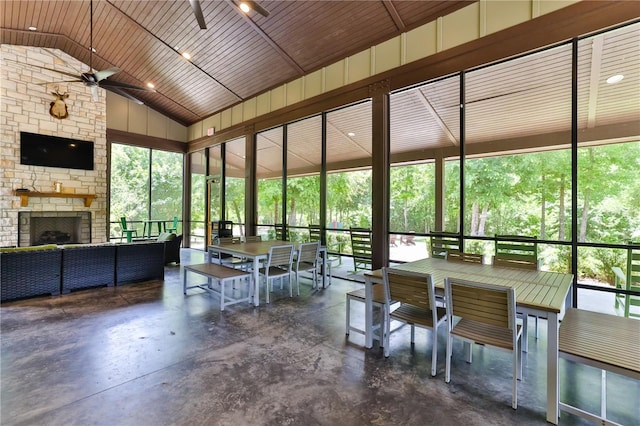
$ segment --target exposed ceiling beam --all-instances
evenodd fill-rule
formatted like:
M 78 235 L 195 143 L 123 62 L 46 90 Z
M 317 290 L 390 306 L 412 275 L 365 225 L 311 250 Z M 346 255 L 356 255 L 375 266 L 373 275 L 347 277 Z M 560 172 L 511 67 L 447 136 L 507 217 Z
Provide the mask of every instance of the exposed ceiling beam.
M 166 42 L 155 34 L 139 23 L 133 18 L 127 14 L 119 8 L 109 0 L 105 0 L 105 3 L 108 4 L 129 20 L 134 23 L 145 32 L 176 54 L 182 57 L 182 54 L 176 50 Z M 219 85 L 230 93 L 234 96 L 240 101 L 244 101 L 244 98 L 243 98 L 206 71 L 195 63 L 194 61 L 188 60 L 189 63 Z
M 432 116 L 454 146 L 458 146 L 459 144 L 452 132 L 448 128 L 435 109 L 431 104 L 425 95 L 421 90 L 417 90 L 418 98 L 422 104 L 426 107 L 428 111 Z
M 383 5 L 389 14 L 395 25 L 397 29 L 401 32 L 405 30 L 406 26 L 402 20 L 397 10 L 393 4 L 391 0 L 382 0 Z
M 206 30 L 207 29 L 201 7 L 200 0 L 189 0 L 191 6 L 195 16 L 200 28 L 204 30 Z
M 596 124 L 596 119 L 597 105 L 599 90 L 599 82 L 601 74 L 601 70 L 603 47 L 603 35 L 593 37 L 591 60 L 590 78 L 589 87 L 588 115 L 587 122 L 587 128 L 593 128 Z
M 249 26 L 269 44 L 289 65 L 295 69 L 297 73 L 301 76 L 305 74 L 305 70 L 292 58 L 274 41 L 267 35 L 265 31 L 261 28 L 246 14 L 241 11 L 235 4 L 232 0 L 226 0 L 228 4 L 230 4 L 233 9 L 236 10 Z

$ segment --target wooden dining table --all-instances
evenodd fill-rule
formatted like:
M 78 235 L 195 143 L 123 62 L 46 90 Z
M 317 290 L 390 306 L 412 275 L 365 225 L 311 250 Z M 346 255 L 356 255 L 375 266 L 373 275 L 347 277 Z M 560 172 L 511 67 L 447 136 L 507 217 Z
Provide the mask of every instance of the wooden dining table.
M 232 242 L 209 246 L 209 253 L 212 250 L 238 257 L 250 258 L 253 262 L 253 301 L 255 306 L 259 306 L 260 302 L 259 279 L 259 273 L 260 263 L 268 258 L 270 249 L 275 246 L 290 245 L 298 246 L 290 241 L 278 240 L 267 240 L 256 242 Z M 326 247 L 320 246 L 320 252 L 323 257 L 323 264 L 327 266 L 327 254 Z M 328 268 L 323 268 L 322 281 L 323 288 L 326 288 L 327 281 L 326 276 Z
M 517 311 L 526 315 L 533 315 L 547 319 L 547 421 L 557 425 L 559 415 L 558 406 L 558 332 L 559 322 L 566 308 L 571 306 L 570 290 L 573 282 L 573 274 L 565 273 L 497 267 L 481 264 L 449 261 L 442 259 L 427 258 L 391 267 L 391 268 L 432 276 L 436 290 L 443 291 L 445 278 L 450 277 L 490 284 L 515 288 Z M 382 283 L 382 270 L 365 272 L 365 346 L 371 349 L 373 342 L 373 317 L 372 288 L 375 283 Z

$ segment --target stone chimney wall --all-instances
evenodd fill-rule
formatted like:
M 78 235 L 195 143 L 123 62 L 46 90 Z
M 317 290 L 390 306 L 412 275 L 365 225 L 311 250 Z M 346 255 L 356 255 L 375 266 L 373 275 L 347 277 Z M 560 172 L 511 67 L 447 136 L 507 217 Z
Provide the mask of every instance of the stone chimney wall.
M 76 74 L 88 71 L 88 67 L 58 49 L 45 49 L 1 44 L 0 59 L 0 246 L 18 245 L 18 211 L 87 211 L 91 213 L 92 243 L 107 242 L 107 154 L 106 131 L 106 97 L 104 89 L 99 89 L 99 101 L 93 102 L 90 89 L 79 82 L 56 83 L 70 78 L 62 74 L 40 68 L 44 67 Z M 94 170 L 82 170 L 24 165 L 20 164 L 20 131 L 77 139 L 94 142 Z M 35 197 L 29 198 L 27 206 L 21 207 L 20 197 L 14 195 L 13 190 L 20 188 L 41 192 L 54 192 L 54 182 L 62 183 L 62 193 L 95 194 L 96 198 L 89 208 L 85 206 L 82 198 L 65 198 Z M 51 93 L 56 91 L 70 94 L 66 101 L 69 117 L 65 119 L 55 118 L 49 114 L 50 103 L 56 99 Z

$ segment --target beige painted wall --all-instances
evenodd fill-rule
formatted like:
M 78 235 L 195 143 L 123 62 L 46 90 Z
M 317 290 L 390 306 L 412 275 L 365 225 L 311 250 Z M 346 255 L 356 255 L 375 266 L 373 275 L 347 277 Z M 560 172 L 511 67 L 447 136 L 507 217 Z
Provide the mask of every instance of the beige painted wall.
M 140 105 L 126 98 L 111 92 L 105 91 L 106 95 L 106 106 L 107 128 L 117 130 L 182 142 L 187 142 L 188 131 L 186 126 L 184 126 L 175 121 L 144 105 Z
M 466 7 L 356 54 L 243 102 L 228 110 L 224 110 L 202 121 L 189 126 L 187 138 L 190 142 L 206 135 L 207 128 L 213 127 L 218 131 L 240 124 L 245 120 L 263 115 L 388 70 L 423 58 L 527 21 L 570 5 L 580 0 L 481 0 Z

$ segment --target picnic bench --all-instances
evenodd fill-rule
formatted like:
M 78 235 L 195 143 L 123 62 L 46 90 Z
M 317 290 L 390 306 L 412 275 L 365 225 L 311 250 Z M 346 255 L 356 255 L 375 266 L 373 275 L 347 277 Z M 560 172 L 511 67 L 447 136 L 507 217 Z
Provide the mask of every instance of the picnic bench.
M 640 381 L 640 321 L 622 317 L 578 309 L 569 309 L 566 314 L 559 328 L 559 357 L 575 362 L 591 366 L 602 370 L 602 396 L 601 413 L 598 415 L 559 401 L 559 409 L 590 420 L 600 424 L 616 424 L 606 418 L 606 371 L 626 376 Z
M 204 264 L 184 265 L 183 292 L 186 296 L 187 289 L 198 288 L 219 295 L 220 299 L 220 308 L 222 312 L 226 306 L 244 302 L 250 302 L 253 295 L 253 289 L 252 272 L 244 271 L 213 263 L 202 263 Z M 224 285 L 228 282 L 234 282 L 245 278 L 249 285 L 248 291 L 245 293 L 241 291 L 241 296 L 237 297 L 229 293 L 235 293 L 235 286 L 232 292 L 227 292 Z M 187 272 L 192 272 L 207 277 L 207 285 L 201 284 L 187 286 Z M 219 289 L 214 289 L 213 284 L 214 279 L 219 285 Z

